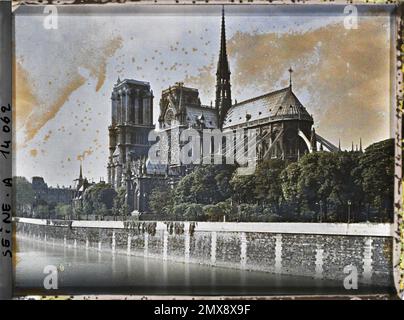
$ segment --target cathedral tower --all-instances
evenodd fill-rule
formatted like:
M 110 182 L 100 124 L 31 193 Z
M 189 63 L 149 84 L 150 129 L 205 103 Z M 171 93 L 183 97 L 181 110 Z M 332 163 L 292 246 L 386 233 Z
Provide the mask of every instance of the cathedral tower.
M 220 50 L 217 69 L 216 76 L 216 95 L 215 106 L 218 113 L 219 127 L 222 128 L 224 120 L 228 111 L 231 107 L 232 103 L 231 97 L 230 70 L 227 56 L 226 43 L 225 27 L 224 6 L 222 10 L 221 37 Z
M 120 80 L 119 78 L 113 89 L 111 97 L 112 104 L 111 109 L 111 124 L 109 127 L 109 152 L 110 150 L 108 165 L 108 183 L 117 188 L 123 186 L 125 182 L 123 177 L 126 171 L 126 164 L 147 156 L 150 145 L 148 138 L 149 132 L 154 129 L 153 120 L 153 93 L 148 82 L 129 79 Z

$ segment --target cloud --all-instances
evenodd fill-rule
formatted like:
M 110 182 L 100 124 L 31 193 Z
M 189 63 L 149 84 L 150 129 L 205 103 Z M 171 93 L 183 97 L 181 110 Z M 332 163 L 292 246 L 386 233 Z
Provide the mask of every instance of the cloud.
M 17 130 L 24 126 L 26 124 L 27 120 L 35 108 L 38 104 L 38 99 L 35 93 L 35 88 L 32 87 L 32 82 L 30 78 L 29 73 L 24 69 L 19 61 L 14 60 L 13 67 L 14 81 L 13 102 L 13 106 L 16 106 L 14 116 L 15 123 Z
M 214 97 L 215 91 L 215 81 L 216 77 L 215 76 L 216 70 L 214 64 L 210 62 L 210 64 L 202 67 L 198 69 L 198 74 L 194 76 L 185 76 L 184 83 L 193 85 L 196 89 L 197 88 L 206 96 Z
M 288 85 L 289 77 L 288 70 L 291 65 L 294 69 L 293 76 L 293 87 L 296 94 L 313 116 L 319 133 L 336 144 L 340 137 L 344 148 L 350 146 L 352 140 L 358 142 L 361 136 L 365 145 L 386 138 L 389 133 L 390 58 L 389 39 L 389 26 L 387 17 L 363 17 L 360 21 L 358 29 L 345 30 L 342 23 L 336 23 L 303 32 L 282 33 L 236 32 L 227 42 L 232 74 L 231 78 L 233 97 L 239 101 L 264 93 L 272 91 Z M 215 82 L 215 66 L 211 63 L 202 68 L 197 76 L 189 77 L 186 82 L 207 92 L 214 90 Z
M 59 75 L 57 81 L 48 80 L 48 90 L 52 95 L 42 95 L 40 100 L 37 95 L 44 92 L 44 88 L 37 88 L 31 80 L 29 71 L 23 68 L 23 59 L 15 59 L 15 85 L 14 100 L 16 112 L 16 122 L 17 130 L 23 129 L 22 139 L 16 142 L 22 147 L 26 146 L 27 142 L 31 141 L 47 122 L 54 118 L 69 98 L 73 92 L 86 83 L 89 77 L 97 78 L 96 89 L 97 92 L 105 82 L 107 59 L 111 57 L 122 45 L 122 41 L 121 37 L 116 37 L 104 42 L 101 48 L 89 48 L 82 50 L 78 50 L 74 56 L 71 64 L 76 66 L 71 68 L 69 73 Z M 83 69 L 88 71 L 88 75 L 82 76 Z

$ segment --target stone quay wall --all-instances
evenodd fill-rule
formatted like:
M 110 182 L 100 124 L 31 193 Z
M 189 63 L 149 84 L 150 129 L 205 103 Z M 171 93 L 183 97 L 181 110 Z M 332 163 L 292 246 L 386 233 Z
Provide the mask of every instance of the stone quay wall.
M 19 218 L 15 218 L 17 236 L 24 236 L 48 242 L 56 242 L 65 246 L 162 259 L 188 263 L 195 263 L 249 270 L 311 277 L 342 281 L 348 274 L 343 271 L 349 265 L 357 268 L 358 282 L 379 286 L 393 286 L 393 239 L 392 224 L 373 224 L 359 223 L 353 224 L 331 223 L 253 223 L 207 222 L 105 221 L 71 221 Z

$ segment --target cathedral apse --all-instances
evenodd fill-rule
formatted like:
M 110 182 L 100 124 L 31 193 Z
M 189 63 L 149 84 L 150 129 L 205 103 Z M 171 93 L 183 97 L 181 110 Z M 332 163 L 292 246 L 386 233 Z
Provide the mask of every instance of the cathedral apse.
M 279 159 L 293 162 L 298 160 L 305 154 L 320 151 L 336 152 L 341 151 L 341 147 L 335 145 L 315 132 L 314 120 L 293 91 L 293 68 L 289 67 L 289 83 L 286 87 L 238 102 L 232 99 L 231 70 L 227 52 L 226 37 L 226 21 L 224 6 L 221 13 L 220 46 L 217 61 L 215 93 L 214 103 L 202 104 L 198 88 L 189 87 L 183 82 L 177 82 L 162 90 L 158 108 L 158 123 L 153 125 L 153 92 L 149 83 L 133 79 L 118 79 L 114 86 L 111 98 L 111 124 L 109 128 L 109 140 L 108 183 L 117 188 L 126 187 L 126 203 L 130 211 L 140 213 L 149 211 L 148 200 L 149 192 L 157 186 L 173 186 L 183 176 L 191 172 L 202 160 L 187 166 L 172 160 L 174 144 L 179 143 L 178 150 L 186 143 L 173 140 L 173 130 L 178 137 L 183 130 L 191 128 L 197 130 L 201 136 L 206 129 L 218 129 L 225 135 L 238 130 L 253 130 L 257 137 L 254 147 L 258 164 L 266 159 Z M 153 142 L 148 141 L 148 134 L 155 129 L 166 133 L 170 137 L 165 146 L 168 157 L 166 163 L 153 164 L 148 159 L 148 152 Z M 222 143 L 218 149 L 226 150 L 226 144 Z M 207 148 L 214 150 L 213 145 Z

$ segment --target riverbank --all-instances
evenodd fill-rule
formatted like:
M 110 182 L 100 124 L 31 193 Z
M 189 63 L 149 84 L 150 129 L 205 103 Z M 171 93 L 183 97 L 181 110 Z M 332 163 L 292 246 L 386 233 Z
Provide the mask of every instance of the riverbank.
M 43 241 L 57 241 L 62 243 L 64 247 L 94 248 L 100 252 L 119 253 L 141 257 L 188 264 L 196 264 L 250 271 L 262 271 L 277 275 L 305 276 L 309 278 L 333 280 L 342 283 L 352 270 L 356 269 L 358 284 L 379 287 L 392 287 L 392 241 L 391 224 L 354 224 L 286 223 L 232 223 L 210 222 L 153 222 L 91 221 L 62 221 L 18 218 L 16 222 L 17 235 L 24 235 L 30 238 L 37 238 Z

